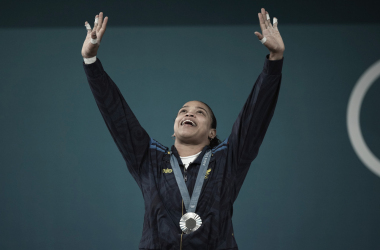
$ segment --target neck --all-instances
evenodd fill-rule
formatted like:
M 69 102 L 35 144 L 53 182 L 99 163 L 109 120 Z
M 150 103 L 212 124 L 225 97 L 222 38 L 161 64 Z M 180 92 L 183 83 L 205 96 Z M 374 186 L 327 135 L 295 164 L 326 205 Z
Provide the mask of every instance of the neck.
M 192 144 L 188 144 L 181 142 L 178 140 L 176 140 L 174 144 L 177 150 L 180 157 L 185 157 L 197 154 L 198 153 L 203 150 L 203 149 L 207 144 L 195 144 L 197 145 Z

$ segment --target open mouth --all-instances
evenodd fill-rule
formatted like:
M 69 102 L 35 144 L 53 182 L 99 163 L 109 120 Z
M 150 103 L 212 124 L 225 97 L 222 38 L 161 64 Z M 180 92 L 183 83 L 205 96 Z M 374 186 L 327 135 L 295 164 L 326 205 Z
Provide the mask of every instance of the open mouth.
M 181 122 L 181 126 L 186 125 L 195 126 L 193 127 L 197 126 L 196 123 L 190 120 L 184 120 Z

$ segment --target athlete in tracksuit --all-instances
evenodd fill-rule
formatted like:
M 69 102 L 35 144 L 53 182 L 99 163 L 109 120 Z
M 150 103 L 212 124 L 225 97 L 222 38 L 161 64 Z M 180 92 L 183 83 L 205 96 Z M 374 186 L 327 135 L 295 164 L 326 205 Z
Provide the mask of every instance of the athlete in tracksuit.
M 88 81 L 98 107 L 110 132 L 124 159 L 129 170 L 142 192 L 145 205 L 144 225 L 139 249 L 160 249 L 164 250 L 179 249 L 189 250 L 218 249 L 238 249 L 232 224 L 233 206 L 251 164 L 256 157 L 274 112 L 280 88 L 283 59 L 282 54 L 278 58 L 271 48 L 273 41 L 265 30 L 271 28 L 263 18 L 267 12 L 262 8 L 262 13 L 259 17 L 263 34 L 268 37 L 268 44 L 264 44 L 271 52 L 265 59 L 263 70 L 256 81 L 249 96 L 233 126 L 231 133 L 227 139 L 217 146 L 212 148 L 212 155 L 207 170 L 198 203 L 195 212 L 202 218 L 202 226 L 197 230 L 189 234 L 182 233 L 179 224 L 180 218 L 186 213 L 182 197 L 170 163 L 170 158 L 172 154 L 177 158 L 187 188 L 191 197 L 201 162 L 204 155 L 210 148 L 207 144 L 196 159 L 185 169 L 175 146 L 168 148 L 151 138 L 141 126 L 116 85 L 104 70 L 100 60 L 96 58 L 89 64 L 83 64 Z M 84 58 L 92 58 L 96 53 L 83 52 L 89 50 L 88 39 L 94 37 L 95 31 L 89 30 L 83 49 L 82 54 Z M 262 40 L 263 35 L 254 33 Z

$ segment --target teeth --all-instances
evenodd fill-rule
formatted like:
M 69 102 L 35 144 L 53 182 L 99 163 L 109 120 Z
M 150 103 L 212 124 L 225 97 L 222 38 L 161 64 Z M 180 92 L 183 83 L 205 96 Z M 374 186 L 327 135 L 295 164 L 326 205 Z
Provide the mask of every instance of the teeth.
M 186 122 L 190 122 L 193 126 L 197 126 L 196 125 L 193 121 L 189 120 L 185 120 L 183 121 L 182 121 L 181 125 L 182 125 Z

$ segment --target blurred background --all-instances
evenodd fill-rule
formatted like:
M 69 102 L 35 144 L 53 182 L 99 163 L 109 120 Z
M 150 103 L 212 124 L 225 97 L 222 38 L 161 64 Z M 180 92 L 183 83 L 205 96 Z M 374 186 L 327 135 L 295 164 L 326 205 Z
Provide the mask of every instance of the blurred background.
M 218 134 L 221 139 L 227 138 L 237 116 L 262 69 L 268 51 L 253 33 L 260 30 L 257 14 L 263 6 L 272 17 L 278 18 L 279 28 L 285 44 L 282 84 L 277 107 L 258 156 L 253 163 L 234 207 L 234 230 L 239 249 L 271 250 L 380 249 L 380 49 L 380 28 L 379 3 L 374 1 L 284 1 L 276 0 L 264 2 L 246 1 L 179 1 L 137 0 L 131 1 L 8 1 L 2 4 L 1 30 L 0 93 L 0 249 L 137 249 L 142 232 L 144 206 L 141 192 L 130 174 L 100 114 L 87 82 L 80 52 L 86 35 L 85 20 L 93 26 L 94 16 L 101 11 L 110 19 L 98 53 L 105 70 L 118 86 L 142 125 L 152 137 L 168 147 L 172 145 L 173 122 L 179 108 L 188 100 L 202 100 L 212 107 L 218 122 Z

